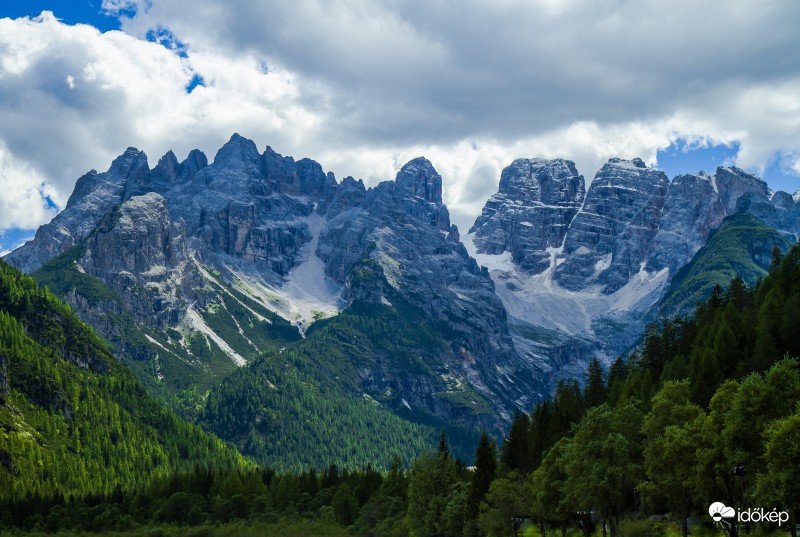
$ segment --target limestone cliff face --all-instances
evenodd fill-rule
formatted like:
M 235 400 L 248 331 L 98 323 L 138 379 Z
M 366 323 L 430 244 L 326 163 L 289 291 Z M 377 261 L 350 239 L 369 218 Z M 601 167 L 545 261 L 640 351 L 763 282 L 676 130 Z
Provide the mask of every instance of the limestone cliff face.
M 100 280 L 117 293 L 122 302 L 120 311 L 130 314 L 147 326 L 163 328 L 177 325 L 183 317 L 190 291 L 201 276 L 190 262 L 186 241 L 185 227 L 182 220 L 172 222 L 168 214 L 166 201 L 160 194 L 152 193 L 131 197 L 114 210 L 85 242 L 83 255 L 77 262 L 83 271 Z
M 37 231 L 35 238 L 5 257 L 6 261 L 26 272 L 31 272 L 41 267 L 44 263 L 84 240 L 110 211 L 124 200 L 129 190 L 136 190 L 138 185 L 149 171 L 146 155 L 133 148 L 129 149 L 116 159 L 106 173 L 98 173 L 93 170 L 79 178 L 64 210 L 49 223 L 41 227 Z
M 579 175 L 573 162 L 565 160 L 518 159 L 502 171 L 498 192 L 489 199 L 469 232 L 475 234 L 474 240 L 478 253 L 499 254 L 505 251 L 511 252 L 513 261 L 520 269 L 533 274 L 541 272 L 549 266 L 550 258 L 546 248 L 557 248 L 562 245 L 568 228 L 584 200 L 585 188 L 583 176 Z
M 656 271 L 667 268 L 673 273 L 686 263 L 706 241 L 710 232 L 718 228 L 726 214 L 725 205 L 716 193 L 715 178 L 702 172 L 696 175 L 683 175 L 675 177 L 669 186 L 658 231 L 654 239 L 652 250 L 647 260 L 647 268 Z
M 612 293 L 625 285 L 632 275 L 639 272 L 641 263 L 645 261 L 658 227 L 669 182 L 663 172 L 646 167 L 641 160 L 625 161 L 612 158 L 597 174 L 589 188 L 583 208 L 569 227 L 562 254 L 564 260 L 555 271 L 555 281 L 564 288 L 575 291 L 585 289 L 592 285 L 599 285 L 603 293 Z
M 530 379 L 530 366 L 515 350 L 508 328 L 505 309 L 494 291 L 494 285 L 486 270 L 481 270 L 459 241 L 457 228 L 450 225 L 448 212 L 441 199 L 441 178 L 428 160 L 418 157 L 402 167 L 394 182 L 385 182 L 366 192 L 364 205 L 341 212 L 330 221 L 320 237 L 318 252 L 332 278 L 345 278 L 345 299 L 379 303 L 387 300 L 383 293 L 370 284 L 367 288 L 360 282 L 372 279 L 353 279 L 351 268 L 365 258 L 372 260 L 394 291 L 425 312 L 432 322 L 442 324 L 450 335 L 450 353 L 438 358 L 439 366 L 489 399 L 506 420 L 513 414 L 513 400 L 524 406 L 532 403 L 543 391 L 543 385 Z M 403 396 L 419 403 L 436 391 L 444 391 L 445 383 L 443 378 L 425 379 L 384 369 L 376 376 L 403 386 Z M 447 405 L 439 400 L 439 409 L 431 408 L 432 412 L 445 416 Z M 376 378 L 375 372 L 370 372 L 364 378 Z
M 417 309 L 442 336 L 446 351 L 426 354 L 427 368 L 411 373 L 390 360 L 359 368 L 359 393 L 382 395 L 390 385 L 395 396 L 385 403 L 396 408 L 410 404 L 437 417 L 495 429 L 511 417 L 515 408 L 527 409 L 546 389 L 530 373 L 530 364 L 515 349 L 502 302 L 495 293 L 493 280 L 468 254 L 442 200 L 442 179 L 428 160 L 418 157 L 402 167 L 395 179 L 366 190 L 364 183 L 349 177 L 340 182 L 313 160 L 285 157 L 268 148 L 260 154 L 253 142 L 235 134 L 209 163 L 202 153 L 194 150 L 182 163 L 170 151 L 150 170 L 144 154 L 130 148 L 105 174 L 90 174 L 80 180 L 67 208 L 29 243 L 9 256 L 9 261 L 27 270 L 35 269 L 75 245 L 82 246 L 74 268 L 104 284 L 119 300 L 106 297 L 92 302 L 75 290 L 66 297 L 84 318 L 135 359 L 157 360 L 174 339 L 162 339 L 149 348 L 128 345 L 120 314 L 134 320 L 137 326 L 164 331 L 174 337 L 175 329 L 182 333 L 181 346 L 192 337 L 186 330 L 200 331 L 209 346 L 213 341 L 239 364 L 250 357 L 241 348 L 257 347 L 247 335 L 249 323 L 235 314 L 251 307 L 241 295 L 293 321 L 302 331 L 318 314 L 329 315 L 356 302 L 377 307 L 392 307 L 388 294 Z M 574 167 L 566 164 L 561 186 L 543 186 L 540 196 L 544 203 L 562 204 L 568 212 L 583 195 L 582 178 L 574 177 Z M 492 410 L 477 417 L 457 414 L 464 409 L 437 394 L 465 390 L 487 401 Z M 368 263 L 388 288 L 376 287 L 353 275 Z M 208 324 L 223 309 L 233 317 L 231 327 L 217 334 Z M 232 330 L 239 330 L 244 340 L 239 347 L 224 340 Z M 234 298 L 224 285 L 241 293 Z
M 800 204 L 786 192 L 771 193 L 764 181 L 736 167 L 719 167 L 713 177 L 703 173 L 677 176 L 670 182 L 662 171 L 646 167 L 640 159 L 627 160 L 610 159 L 596 175 L 583 200 L 583 181 L 571 162 L 562 160 L 518 159 L 503 171 L 498 192 L 490 198 L 470 231 L 478 254 L 498 255 L 508 251 L 517 270 L 533 275 L 554 267 L 554 282 L 571 292 L 598 289 L 605 294 L 612 294 L 627 284 L 633 276 L 645 271 L 652 273 L 668 268 L 672 273 L 689 261 L 725 217 L 741 212 L 753 214 L 774 228 L 794 236 L 800 233 Z M 551 253 L 557 254 L 553 267 Z
M 669 181 L 663 172 L 645 166 L 642 160 L 611 159 L 595 176 L 583 200 L 581 183 L 571 163 L 559 160 L 518 160 L 503 171 L 498 193 L 491 197 L 470 231 L 476 257 L 489 268 L 498 293 L 509 313 L 516 350 L 531 359 L 541 375 L 556 380 L 580 375 L 586 358 L 594 354 L 609 360 L 626 351 L 640 336 L 647 321 L 654 320 L 661 299 L 675 273 L 690 261 L 726 217 L 744 212 L 755 216 L 794 242 L 800 232 L 800 205 L 795 197 L 783 192 L 771 193 L 763 181 L 736 167 L 719 167 L 714 174 L 681 175 Z M 544 201 L 549 186 L 549 203 Z

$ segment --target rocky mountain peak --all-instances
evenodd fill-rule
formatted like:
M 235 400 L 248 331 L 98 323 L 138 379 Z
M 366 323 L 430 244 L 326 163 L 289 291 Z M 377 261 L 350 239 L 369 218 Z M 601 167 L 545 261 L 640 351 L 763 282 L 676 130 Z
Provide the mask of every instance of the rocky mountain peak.
M 185 182 L 201 169 L 208 165 L 207 159 L 204 153 L 197 149 L 193 149 L 183 162 L 179 162 L 173 151 L 169 150 L 165 155 L 161 157 L 155 167 L 152 169 L 148 178 L 148 183 L 159 191 L 166 191 L 176 184 Z M 130 193 L 133 194 L 140 194 L 144 192 Z
M 147 161 L 147 157 L 145 153 L 133 147 L 129 147 L 125 152 L 113 161 L 107 173 L 114 176 L 124 179 L 141 180 L 150 170 Z
M 430 161 L 423 157 L 418 157 L 405 164 L 397 174 L 395 182 L 397 189 L 412 196 L 421 198 L 430 203 L 442 204 L 442 178 L 435 169 Z
M 165 155 L 161 157 L 152 171 L 153 176 L 169 183 L 175 182 L 180 172 L 180 163 L 172 150 L 169 150 Z
M 717 168 L 714 179 L 722 202 L 724 205 L 728 214 L 732 214 L 736 212 L 736 208 L 739 198 L 746 193 L 750 193 L 764 199 L 769 198 L 769 188 L 766 182 L 747 172 L 736 167 L 723 167 L 721 166 Z
M 260 170 L 260 163 L 261 157 L 254 142 L 236 133 L 234 133 L 228 142 L 220 148 L 214 158 L 213 165 L 218 168 L 224 167 L 231 169 L 244 170 L 258 174 Z
M 636 157 L 630 160 L 626 160 L 621 158 L 614 157 L 609 159 L 608 165 L 616 165 L 622 167 L 647 168 L 645 162 L 640 158 Z
M 506 195 L 511 200 L 523 203 L 537 203 L 547 205 L 582 203 L 584 192 L 584 179 L 578 172 L 573 162 L 565 159 L 517 159 L 502 172 L 498 192 Z
M 66 208 L 71 208 L 88 194 L 94 190 L 97 185 L 98 173 L 96 170 L 92 169 L 77 180 L 74 188 L 67 202 Z
M 482 212 L 469 232 L 474 234 L 473 241 L 478 253 L 500 254 L 506 251 L 511 252 L 512 259 L 524 272 L 539 273 L 550 265 L 550 256 L 545 250 L 550 247 L 560 247 L 568 227 L 583 202 L 585 192 L 584 179 L 577 171 L 572 160 L 518 159 L 502 171 L 498 192 L 488 200 Z
M 181 164 L 181 172 L 183 175 L 190 176 L 208 165 L 208 160 L 204 152 L 198 149 L 193 149 L 188 155 L 186 159 Z

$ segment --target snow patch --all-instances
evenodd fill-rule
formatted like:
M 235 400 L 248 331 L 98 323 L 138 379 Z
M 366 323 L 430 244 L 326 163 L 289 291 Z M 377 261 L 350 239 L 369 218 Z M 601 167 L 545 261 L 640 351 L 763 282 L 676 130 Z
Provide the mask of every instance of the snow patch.
M 610 165 L 621 168 L 634 169 L 639 170 L 644 169 L 635 165 L 632 161 L 624 160 L 618 160 L 614 162 L 608 162 L 607 166 Z
M 613 254 L 612 253 L 608 253 L 595 263 L 594 269 L 595 273 L 599 274 L 605 271 L 611 266 Z
M 326 222 L 319 214 L 313 213 L 305 219 L 313 238 L 304 247 L 305 261 L 293 268 L 282 286 L 274 286 L 265 282 L 256 274 L 237 272 L 233 274 L 232 284 L 236 290 L 258 302 L 267 309 L 288 320 L 299 329 L 302 335 L 311 323 L 318 319 L 336 315 L 345 306 L 341 296 L 342 287 L 325 275 L 324 263 L 316 254 L 320 234 Z
M 154 360 L 156 376 L 159 381 L 163 381 L 164 377 L 161 371 L 160 362 L 158 353 L 156 353 Z
M 462 243 L 471 257 L 475 259 L 480 266 L 484 266 L 490 271 L 510 271 L 514 269 L 511 252 L 507 251 L 496 255 L 492 254 L 478 253 L 474 242 L 475 232 L 462 236 Z
M 669 268 L 665 268 L 650 277 L 643 269 L 639 274 L 634 276 L 626 285 L 611 295 L 610 310 L 626 312 L 646 309 L 660 298 L 661 294 L 667 283 L 669 272 Z M 644 271 L 645 277 L 641 276 Z
M 174 353 L 165 347 L 163 345 L 146 333 L 144 333 L 145 338 L 151 343 L 157 346 L 163 350 L 172 354 L 174 354 Z
M 246 340 L 248 344 L 254 348 L 256 352 L 259 352 L 260 350 L 247 336 L 235 316 L 231 314 L 226 305 L 224 301 L 225 300 L 221 300 L 221 305 L 226 312 L 229 316 L 234 322 L 240 335 Z
M 639 277 L 640 277 L 640 281 L 645 281 L 648 277 L 649 276 L 646 270 L 645 269 L 647 264 L 646 260 L 640 263 L 640 269 L 638 273 Z
M 223 287 L 221 285 L 220 289 L 225 295 L 233 299 L 250 312 L 255 317 L 261 321 L 270 324 L 273 322 L 254 310 L 247 304 Z M 207 281 L 217 284 L 218 283 L 215 277 L 210 272 L 193 257 L 193 261 L 196 267 L 201 273 Z
M 247 362 L 244 358 L 231 348 L 229 344 L 212 330 L 206 323 L 200 314 L 191 305 L 186 312 L 186 322 L 195 330 L 200 332 L 209 338 L 239 366 L 244 366 Z

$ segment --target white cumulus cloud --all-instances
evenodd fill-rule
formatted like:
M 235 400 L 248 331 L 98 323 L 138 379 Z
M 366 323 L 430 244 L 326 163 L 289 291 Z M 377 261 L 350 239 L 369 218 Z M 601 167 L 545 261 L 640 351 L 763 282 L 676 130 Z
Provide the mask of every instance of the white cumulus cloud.
M 234 131 L 287 155 L 312 157 L 338 176 L 354 175 L 372 184 L 392 176 L 406 160 L 421 155 L 430 158 L 445 179 L 445 197 L 460 228 L 467 227 L 497 185 L 501 168 L 517 157 L 571 157 L 588 180 L 609 156 L 640 157 L 653 164 L 658 150 L 681 138 L 700 143 L 737 144 L 736 164 L 759 172 L 775 162 L 788 173 L 800 174 L 800 35 L 796 30 L 800 4 L 792 0 L 765 2 L 651 0 L 647 2 L 574 0 L 430 1 L 399 0 L 388 3 L 352 0 L 338 2 L 257 0 L 239 4 L 215 0 L 103 0 L 103 9 L 121 17 L 122 30 L 102 33 L 87 25 L 68 26 L 46 12 L 36 19 L 0 19 L 0 139 L 13 166 L 27 170 L 26 193 L 48 184 L 54 201 L 62 205 L 77 178 L 90 168 L 103 169 L 130 144 L 146 151 L 152 164 L 170 148 L 180 157 L 197 146 L 210 157 Z M 30 208 L 25 218 L 7 217 L 0 226 L 32 226 L 45 221 L 49 213 Z M 23 205 L 41 203 L 35 197 L 17 199 Z M 0 168 L 0 182 L 12 181 L 7 172 Z M 193 81 L 203 81 L 189 93 L 186 89 Z

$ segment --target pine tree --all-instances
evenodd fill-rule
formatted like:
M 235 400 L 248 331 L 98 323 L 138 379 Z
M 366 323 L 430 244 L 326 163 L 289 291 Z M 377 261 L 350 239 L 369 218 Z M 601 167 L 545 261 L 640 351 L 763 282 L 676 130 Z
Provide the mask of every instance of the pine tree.
M 772 273 L 774 272 L 780 267 L 783 255 L 779 247 L 776 245 L 772 247 L 771 257 L 771 261 L 769 269 L 769 272 Z
M 438 458 L 448 461 L 450 460 L 450 453 L 448 443 L 445 435 L 443 431 L 440 434 L 438 450 Z
M 599 360 L 594 356 L 588 366 L 586 383 L 584 391 L 584 399 L 587 409 L 603 403 L 606 396 L 605 383 L 603 377 L 603 369 Z
M 504 439 L 501 461 L 510 469 L 525 474 L 530 471 L 529 432 L 529 420 L 527 414 L 516 411 L 514 417 L 508 436 Z
M 480 504 L 488 492 L 491 484 L 495 477 L 496 469 L 496 449 L 494 444 L 484 431 L 481 436 L 480 441 L 475 453 L 475 470 L 472 476 L 467 503 L 467 516 L 471 518 L 476 518 Z
M 624 359 L 620 356 L 614 361 L 609 369 L 607 385 L 607 400 L 610 405 L 616 405 L 621 396 L 625 381 L 627 380 L 629 374 L 628 367 Z
M 556 439 L 551 438 L 551 403 L 547 400 L 536 405 L 530 416 L 529 443 L 529 450 L 530 470 L 533 471 L 539 466 L 547 450 Z

